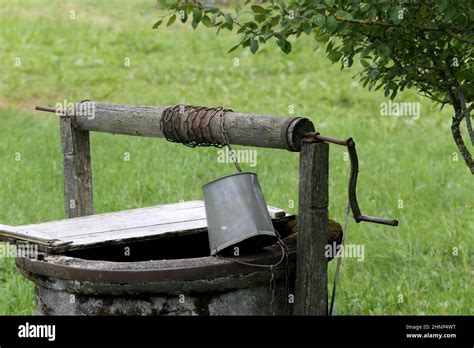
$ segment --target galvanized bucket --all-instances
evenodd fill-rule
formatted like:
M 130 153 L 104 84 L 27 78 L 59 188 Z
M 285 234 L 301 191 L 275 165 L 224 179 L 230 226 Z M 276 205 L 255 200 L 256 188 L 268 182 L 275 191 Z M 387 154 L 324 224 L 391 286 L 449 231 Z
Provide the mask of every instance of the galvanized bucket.
M 239 246 L 239 253 L 273 244 L 277 239 L 259 181 L 255 173 L 243 172 L 223 177 L 205 184 L 203 188 L 211 256 L 232 246 Z

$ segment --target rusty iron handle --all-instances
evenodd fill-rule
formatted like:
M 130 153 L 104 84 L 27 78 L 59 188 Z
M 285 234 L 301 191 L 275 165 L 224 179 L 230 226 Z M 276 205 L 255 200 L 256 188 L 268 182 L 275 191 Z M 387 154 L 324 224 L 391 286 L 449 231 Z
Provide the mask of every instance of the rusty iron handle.
M 359 169 L 358 158 L 355 146 L 355 142 L 351 137 L 346 140 L 342 140 L 320 135 L 318 132 L 310 132 L 305 134 L 306 137 L 318 141 L 326 142 L 347 147 L 351 165 L 351 169 L 348 187 L 348 195 L 349 203 L 353 216 L 354 220 L 358 223 L 362 221 L 392 226 L 398 226 L 398 220 L 362 215 L 357 199 L 356 189 Z

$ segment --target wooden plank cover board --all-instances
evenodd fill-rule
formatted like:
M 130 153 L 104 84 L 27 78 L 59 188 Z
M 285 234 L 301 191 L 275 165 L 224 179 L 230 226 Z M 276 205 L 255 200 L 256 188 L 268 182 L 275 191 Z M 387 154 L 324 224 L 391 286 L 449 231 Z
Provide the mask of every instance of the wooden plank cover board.
M 179 236 L 196 233 L 202 233 L 206 231 L 207 225 L 203 201 L 189 201 L 184 203 L 169 204 L 110 213 L 100 214 L 36 224 L 25 225 L 16 227 L 0 225 L 0 240 L 11 242 L 29 242 L 37 245 L 40 250 L 50 252 L 58 252 L 89 248 L 108 243 L 122 243 L 143 240 Z M 272 219 L 278 219 L 288 215 L 282 210 L 268 206 L 269 212 Z

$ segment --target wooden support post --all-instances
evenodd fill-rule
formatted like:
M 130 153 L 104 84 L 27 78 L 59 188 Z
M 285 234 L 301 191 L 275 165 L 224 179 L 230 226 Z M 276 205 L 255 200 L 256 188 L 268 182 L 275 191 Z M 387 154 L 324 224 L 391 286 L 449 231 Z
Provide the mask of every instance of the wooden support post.
M 329 161 L 329 144 L 321 142 L 317 143 L 304 141 L 302 145 L 300 156 L 299 212 L 299 226 L 297 246 L 297 269 L 296 274 L 295 315 L 327 315 L 328 306 L 327 277 L 327 260 L 325 256 L 325 247 L 327 243 L 328 219 L 328 183 Z
M 64 195 L 64 200 L 65 214 L 66 218 L 70 218 L 84 216 L 93 214 L 93 197 L 90 149 L 89 131 L 83 130 L 75 126 L 74 121 L 71 117 L 60 117 L 60 129 L 63 154 Z

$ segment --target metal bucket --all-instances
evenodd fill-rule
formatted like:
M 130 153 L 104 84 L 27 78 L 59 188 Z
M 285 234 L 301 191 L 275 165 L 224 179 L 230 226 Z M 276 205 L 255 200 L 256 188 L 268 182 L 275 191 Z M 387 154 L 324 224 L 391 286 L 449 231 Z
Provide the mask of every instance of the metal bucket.
M 204 198 L 211 255 L 214 255 L 221 251 L 232 246 L 239 246 L 239 252 L 261 248 L 274 243 L 277 239 L 260 184 L 255 173 L 244 172 L 223 177 L 203 185 Z

